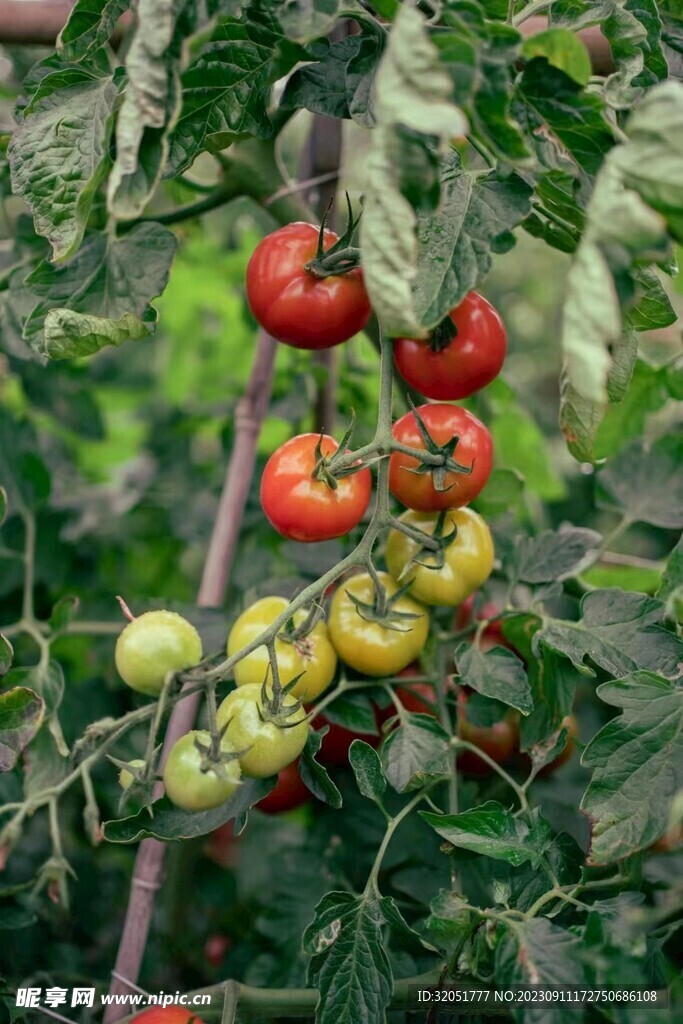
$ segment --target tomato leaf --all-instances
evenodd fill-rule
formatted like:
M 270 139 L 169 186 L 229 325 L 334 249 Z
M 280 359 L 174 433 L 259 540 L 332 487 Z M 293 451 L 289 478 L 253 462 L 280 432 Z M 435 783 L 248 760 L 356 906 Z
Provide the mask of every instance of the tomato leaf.
M 333 41 L 320 41 L 311 48 L 316 61 L 298 68 L 288 79 L 280 105 L 286 109 L 304 108 L 330 117 L 351 118 L 370 127 L 374 120 L 372 110 L 372 86 L 376 69 L 384 47 L 385 35 L 376 22 L 360 22 L 363 29 L 362 33 Z
M 110 344 L 119 345 L 128 340 L 142 338 L 154 332 L 156 312 L 149 303 L 165 288 L 176 245 L 172 232 L 155 223 L 141 223 L 119 238 L 111 239 L 108 235 L 95 233 L 89 235 L 75 257 L 59 268 L 43 260 L 26 280 L 36 303 L 24 326 L 24 336 L 34 350 L 58 359 L 91 354 Z
M 0 772 L 10 771 L 15 765 L 22 751 L 29 744 L 40 728 L 44 717 L 45 707 L 44 699 L 33 691 L 25 687 L 14 687 L 0 695 Z
M 357 739 L 352 742 L 349 751 L 349 762 L 353 770 L 358 788 L 362 795 L 376 803 L 379 807 L 383 809 L 383 800 L 386 789 L 386 781 L 378 754 L 369 744 Z
M 211 832 L 228 821 L 243 815 L 272 789 L 273 779 L 262 779 L 244 778 L 233 796 L 224 804 L 211 810 L 199 812 L 187 812 L 178 808 L 165 796 L 153 803 L 153 818 L 148 807 L 143 807 L 135 814 L 125 818 L 111 820 L 103 823 L 104 838 L 111 842 L 130 843 L 149 837 L 167 841 L 200 837 Z
M 535 638 L 536 651 L 540 640 L 554 650 L 567 656 L 578 670 L 589 676 L 595 675 L 586 658 L 615 677 L 625 676 L 637 669 L 647 669 L 673 679 L 678 677 L 683 656 L 683 641 L 660 625 L 665 612 L 664 603 L 645 595 L 612 588 L 590 592 L 581 601 L 581 619 L 577 622 L 547 618 Z
M 300 775 L 302 780 L 311 793 L 323 802 L 337 809 L 342 806 L 342 798 L 340 792 L 329 776 L 326 769 L 315 760 L 315 755 L 319 752 L 323 737 L 327 731 L 327 726 L 323 729 L 318 731 L 310 730 L 299 764 Z
M 442 837 L 454 846 L 517 866 L 529 862 L 536 867 L 552 841 L 552 831 L 548 823 L 536 814 L 531 824 L 521 818 L 517 818 L 501 804 L 495 801 L 487 801 L 476 808 L 453 815 L 440 815 L 424 811 L 419 812 L 421 817 Z
M 530 208 L 530 187 L 517 175 L 500 176 L 495 172 L 469 172 L 462 169 L 460 158 L 454 150 L 441 159 L 440 172 L 442 198 L 438 213 L 420 216 L 418 223 L 419 249 L 417 268 L 418 272 L 413 288 L 416 315 L 423 326 L 430 328 L 439 323 L 453 307 L 490 272 L 493 255 L 508 232 L 526 217 Z
M 596 499 L 598 506 L 602 508 L 617 509 L 632 522 L 645 522 L 665 528 L 674 529 L 683 527 L 683 478 L 679 470 L 683 456 L 683 444 L 680 438 L 673 435 L 664 437 L 649 446 L 639 439 L 624 449 L 599 472 Z
M 60 783 L 68 773 L 70 765 L 68 758 L 58 746 L 54 733 L 48 727 L 42 727 L 38 732 L 24 755 L 24 767 L 23 790 L 25 799 L 29 799 Z
M 681 536 L 676 546 L 670 553 L 662 579 L 661 585 L 657 593 L 658 598 L 667 602 L 667 608 L 671 611 L 683 598 L 683 536 Z
M 471 932 L 478 922 L 477 916 L 469 909 L 467 901 L 453 891 L 442 890 L 430 902 L 430 915 L 427 919 L 425 927 L 429 937 L 434 943 L 446 956 L 450 956 L 461 949 L 464 941 Z
M 597 690 L 598 696 L 608 705 L 622 709 L 622 714 L 605 725 L 590 742 L 583 753 L 582 763 L 593 770 L 593 776 L 581 803 L 581 809 L 590 818 L 592 835 L 590 858 L 592 864 L 604 864 L 614 862 L 650 845 L 667 830 L 673 798 L 683 785 L 683 689 L 654 674 L 639 672 L 618 680 L 601 684 Z
M 400 9 L 375 79 L 375 127 L 365 165 L 366 198 L 361 228 L 361 242 L 365 280 L 373 306 L 387 334 L 417 336 L 425 333 L 416 312 L 413 288 L 419 278 L 416 212 L 405 195 L 414 172 L 423 186 L 423 164 L 416 160 L 416 171 L 403 164 L 401 133 L 405 130 L 424 137 L 423 147 L 428 150 L 435 140 L 443 142 L 464 131 L 466 126 L 462 114 L 450 101 L 450 80 L 439 64 L 438 55 L 425 30 L 424 17 L 413 7 L 404 5 Z
M 55 261 L 67 259 L 76 252 L 82 240 L 97 190 L 109 166 L 109 145 L 113 127 L 113 117 L 120 79 L 95 73 L 90 67 L 65 67 L 45 76 L 22 112 L 21 119 L 12 136 L 9 157 L 14 191 L 25 199 L 32 211 L 36 232 L 50 241 Z
M 574 838 L 563 832 L 554 836 L 544 855 L 544 859 L 561 885 L 575 884 L 580 881 L 585 854 Z M 526 911 L 542 896 L 548 891 L 548 877 L 545 872 L 536 870 L 530 862 L 511 871 L 509 878 L 510 894 L 509 901 L 511 905 L 522 911 Z
M 533 537 L 520 535 L 516 538 L 510 558 L 505 567 L 509 580 L 519 580 L 533 584 L 539 584 L 556 580 L 563 580 L 579 574 L 582 566 L 599 547 L 601 536 L 593 530 L 574 527 L 565 527 L 556 531 L 546 530 Z
M 522 55 L 529 60 L 539 56 L 546 58 L 551 66 L 559 69 L 583 86 L 587 85 L 592 73 L 592 69 L 590 56 L 581 39 L 572 32 L 561 28 L 552 28 L 534 35 L 524 40 L 522 47 Z
M 44 503 L 50 492 L 50 476 L 42 460 L 37 453 L 38 443 L 33 426 L 26 420 L 12 416 L 0 405 L 0 476 L 10 502 L 15 510 L 22 508 L 34 510 Z
M 119 17 L 131 6 L 131 0 L 78 0 L 69 13 L 68 21 L 58 36 L 56 49 L 65 61 L 79 62 L 107 43 L 113 32 Z
M 0 676 L 4 676 L 9 670 L 12 663 L 14 652 L 11 642 L 0 632 Z
M 278 11 L 278 19 L 288 38 L 302 43 L 327 34 L 335 24 L 342 5 L 341 0 L 283 0 Z
M 267 5 L 257 1 L 244 4 L 240 15 L 221 17 L 204 49 L 182 74 L 182 108 L 171 136 L 168 175 L 181 174 L 202 151 L 217 152 L 244 136 L 269 137 L 273 129 L 267 110 L 273 85 L 298 62 L 311 59 L 306 50 L 287 40 L 278 21 L 275 5 Z
M 584 978 L 584 970 L 581 960 L 581 943 L 579 937 L 540 917 L 534 917 L 523 921 L 513 928 L 505 928 L 496 948 L 495 959 L 496 980 L 499 985 L 544 985 L 549 987 L 563 985 L 581 985 Z M 524 1009 L 524 1021 L 530 1024 L 546 1024 L 549 1019 L 547 1007 Z
M 500 645 L 485 653 L 471 643 L 461 643 L 455 653 L 456 668 L 461 682 L 483 695 L 492 698 L 517 709 L 525 716 L 533 710 L 532 693 L 523 663 L 513 652 Z
M 483 491 L 471 504 L 476 510 L 486 518 L 492 518 L 507 512 L 520 506 L 523 497 L 525 484 L 523 475 L 517 470 L 510 468 L 495 468 L 492 472 Z
M 387 779 L 397 792 L 407 792 L 420 788 L 430 782 L 447 775 L 449 770 L 448 757 L 448 736 L 432 715 L 410 713 L 401 716 L 400 723 L 387 737 L 381 748 L 382 765 Z
M 58 600 L 53 607 L 48 622 L 50 628 L 55 632 L 59 632 L 65 629 L 73 619 L 77 613 L 79 608 L 80 602 L 79 598 L 73 595 L 65 595 Z
M 565 26 L 573 31 L 598 23 L 601 31 L 609 43 L 617 69 L 606 81 L 606 93 L 611 103 L 621 107 L 635 100 L 641 87 L 648 87 L 667 77 L 667 66 L 661 48 L 661 20 L 655 0 L 563 0 L 557 0 L 551 7 L 551 24 Z
M 572 710 L 577 687 L 582 675 L 569 660 L 559 655 L 545 644 L 540 643 L 540 657 L 534 657 L 530 648 L 528 657 L 529 675 L 534 704 L 534 709 L 528 717 L 522 719 L 520 723 L 520 748 L 527 751 L 531 746 L 543 743 L 560 728 L 562 721 Z M 508 635 L 507 619 L 504 628 L 505 636 L 509 635 L 513 642 L 517 633 L 513 626 Z
M 332 723 L 337 724 L 349 730 L 366 734 L 377 735 L 378 731 L 374 706 L 368 694 L 364 692 L 349 692 L 342 694 L 325 707 L 324 714 L 325 719 Z
M 316 1024 L 358 1024 L 363 1021 L 382 1021 L 392 992 L 393 978 L 391 966 L 382 942 L 382 930 L 385 923 L 380 901 L 373 893 L 359 897 L 347 892 L 329 892 L 317 905 L 315 918 L 303 936 L 304 949 L 310 955 L 309 982 L 319 988 L 319 1001 L 316 1011 Z

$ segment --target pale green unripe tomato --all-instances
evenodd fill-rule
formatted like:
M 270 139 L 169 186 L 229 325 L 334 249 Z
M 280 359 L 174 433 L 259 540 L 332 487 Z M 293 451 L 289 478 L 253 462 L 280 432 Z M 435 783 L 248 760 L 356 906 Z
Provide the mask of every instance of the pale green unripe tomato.
M 205 748 L 210 747 L 211 739 L 209 731 L 193 730 L 181 737 L 171 749 L 164 768 L 163 777 L 166 794 L 172 802 L 182 809 L 190 811 L 203 811 L 219 806 L 227 801 L 238 787 L 242 776 L 238 759 L 223 762 L 220 772 L 214 770 L 202 771 L 202 753 L 197 746 L 197 741 Z M 221 744 L 221 752 L 233 753 L 232 745 L 224 739 Z
M 180 671 L 196 665 L 202 659 L 202 642 L 196 630 L 186 619 L 174 612 L 162 610 L 147 612 L 136 618 L 126 626 L 118 638 L 115 650 L 116 667 L 121 677 L 132 689 L 147 695 L 158 696 L 168 673 Z
M 135 773 L 125 768 L 122 768 L 119 774 L 119 784 L 124 791 L 128 790 L 135 780 Z M 142 769 L 146 762 L 142 759 L 134 759 L 127 763 L 133 769 Z

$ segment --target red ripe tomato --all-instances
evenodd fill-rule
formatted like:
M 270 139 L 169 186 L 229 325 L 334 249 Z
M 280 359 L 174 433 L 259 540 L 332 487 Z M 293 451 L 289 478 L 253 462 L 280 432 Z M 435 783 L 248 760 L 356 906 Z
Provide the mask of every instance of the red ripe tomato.
M 479 293 L 471 292 L 448 314 L 458 333 L 438 351 L 429 340 L 399 338 L 394 341 L 394 360 L 399 373 L 409 385 L 427 397 L 440 400 L 459 400 L 467 397 L 489 384 L 500 372 L 506 355 L 507 341 L 505 327 L 496 309 Z
M 486 727 L 474 726 L 467 721 L 466 714 L 467 695 L 461 691 L 458 694 L 458 734 L 461 739 L 473 744 L 497 763 L 501 764 L 508 760 L 517 748 L 518 740 L 518 728 L 516 722 L 507 718 Z M 458 767 L 464 774 L 480 777 L 493 773 L 494 769 L 470 750 L 463 750 L 458 755 Z
M 683 825 L 677 825 L 670 829 L 653 844 L 648 848 L 648 852 L 657 853 L 665 853 L 678 851 L 683 845 Z
M 393 452 L 390 458 L 389 486 L 393 496 L 408 507 L 419 511 L 436 512 L 465 505 L 474 499 L 485 486 L 492 468 L 492 440 L 487 428 L 473 415 L 459 406 L 444 404 L 421 405 L 416 411 L 435 445 L 444 447 L 456 436 L 458 440 L 452 455 L 453 460 L 471 472 L 448 471 L 446 467 L 437 467 L 431 472 L 414 472 L 420 465 L 417 459 L 401 452 Z M 410 411 L 394 423 L 392 432 L 395 440 L 416 449 L 426 450 L 426 445 L 419 428 L 414 412 Z M 443 479 L 439 480 L 437 475 L 445 469 Z
M 223 933 L 216 933 L 209 936 L 206 941 L 204 948 L 204 953 L 205 959 L 211 966 L 216 968 L 220 967 L 227 953 L 232 946 L 232 939 L 227 935 Z
M 273 790 L 255 805 L 257 809 L 269 814 L 276 814 L 291 810 L 304 804 L 310 798 L 310 793 L 300 777 L 298 760 L 284 767 L 278 774 L 278 780 Z
M 327 725 L 329 729 L 322 741 L 318 759 L 320 763 L 332 767 L 346 767 L 349 762 L 348 756 L 350 746 L 354 740 L 359 739 L 375 748 L 379 745 L 380 737 L 376 735 L 359 733 L 327 720 L 322 714 L 313 719 L 312 725 L 314 729 L 318 730 Z
M 485 628 L 479 640 L 480 651 L 485 652 L 496 646 L 504 646 L 515 650 L 503 634 L 501 620 L 497 619 Z M 455 630 L 463 630 L 472 624 L 473 607 L 475 595 L 471 595 L 458 607 L 455 618 Z M 500 608 L 492 602 L 487 602 L 476 613 L 476 623 L 484 620 L 493 618 L 500 614 Z
M 279 341 L 303 349 L 325 349 L 346 341 L 365 327 L 371 311 L 361 269 L 357 268 L 345 274 L 319 278 L 305 270 L 305 266 L 316 257 L 319 231 L 315 226 L 304 222 L 294 222 L 274 231 L 261 241 L 250 258 L 246 273 L 246 295 L 252 313 L 262 328 Z M 325 252 L 338 241 L 338 235 L 325 229 L 323 243 Z
M 335 490 L 322 478 L 318 479 L 314 474 L 317 462 L 316 447 L 320 443 L 322 455 L 329 459 L 338 449 L 338 443 L 331 436 L 310 433 L 296 436 L 285 443 L 270 456 L 263 473 L 260 494 L 262 506 L 269 521 L 280 534 L 292 540 L 303 542 L 313 542 L 331 539 L 344 535 L 359 523 L 369 503 L 372 489 L 371 470 L 364 468 L 353 474 L 339 478 Z
M 133 1017 L 131 1024 L 204 1024 L 197 1015 L 185 1006 L 175 1005 L 169 1005 L 164 1007 L 154 1006 Z

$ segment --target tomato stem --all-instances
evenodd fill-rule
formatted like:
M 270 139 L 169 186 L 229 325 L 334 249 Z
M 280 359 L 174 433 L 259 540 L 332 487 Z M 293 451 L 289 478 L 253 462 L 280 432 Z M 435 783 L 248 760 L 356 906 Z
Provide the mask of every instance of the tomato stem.
M 129 622 L 133 622 L 136 618 L 131 611 L 129 607 L 123 597 L 119 595 L 116 595 L 116 599 L 120 606 L 124 616 Z

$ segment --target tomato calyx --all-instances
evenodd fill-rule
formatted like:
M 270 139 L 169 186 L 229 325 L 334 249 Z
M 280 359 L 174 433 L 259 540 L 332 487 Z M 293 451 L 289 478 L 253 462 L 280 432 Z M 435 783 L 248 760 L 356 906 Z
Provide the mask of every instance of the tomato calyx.
M 410 571 L 411 566 L 418 565 L 428 569 L 437 571 L 444 568 L 446 549 L 456 540 L 458 533 L 457 525 L 450 520 L 451 530 L 444 534 L 447 516 L 447 511 L 443 510 L 438 515 L 433 533 L 427 533 L 414 526 L 408 535 L 414 540 L 422 545 L 405 566 L 398 577 L 398 582 L 402 581 Z M 399 522 L 397 526 L 400 530 L 403 524 Z M 423 543 L 418 535 L 422 535 L 424 539 Z
M 422 617 L 420 613 L 407 612 L 397 609 L 396 604 L 407 592 L 410 586 L 411 580 L 401 586 L 390 597 L 373 568 L 369 573 L 373 577 L 374 593 L 373 600 L 369 602 L 364 601 L 349 590 L 344 591 L 362 619 L 368 622 L 374 622 L 397 632 L 409 632 L 411 628 L 409 623 Z
M 323 279 L 330 276 L 340 276 L 359 268 L 361 264 L 361 250 L 352 245 L 353 236 L 361 215 L 354 219 L 349 193 L 345 192 L 348 214 L 347 228 L 343 235 L 328 249 L 324 251 L 324 235 L 326 224 L 333 203 L 331 199 L 323 218 L 319 231 L 316 257 L 303 266 L 306 273 L 317 279 Z
M 304 658 L 311 658 L 315 652 L 313 642 L 309 639 L 309 635 L 323 616 L 325 611 L 319 604 L 313 603 L 309 608 L 305 617 L 299 625 L 295 624 L 294 620 L 290 619 L 278 634 L 278 638 L 284 642 L 292 644 L 297 652 Z
M 314 450 L 315 464 L 311 475 L 315 479 L 326 484 L 333 491 L 338 488 L 338 480 L 343 477 L 351 475 L 366 467 L 359 461 L 356 465 L 338 465 L 343 458 L 346 463 L 347 449 L 354 431 L 356 419 L 354 410 L 352 408 L 350 422 L 335 452 L 327 457 L 322 450 L 322 443 L 325 435 L 322 432 Z
M 442 351 L 449 346 L 458 334 L 458 328 L 448 313 L 430 333 L 427 343 L 432 352 L 437 353 Z
M 440 457 L 441 461 L 437 463 L 423 461 L 415 468 L 404 467 L 409 472 L 419 475 L 431 473 L 434 490 L 442 493 L 451 489 L 453 484 L 446 484 L 447 474 L 454 473 L 465 475 L 471 475 L 474 468 L 474 459 L 468 467 L 460 463 L 453 457 L 460 439 L 458 434 L 453 435 L 444 445 L 438 445 L 429 433 L 425 424 L 410 397 L 407 397 L 422 440 L 429 455 Z M 419 451 L 415 457 L 419 460 L 420 456 Z
M 303 706 L 303 700 L 297 700 L 290 704 L 285 702 L 285 697 L 290 694 L 304 674 L 305 670 L 293 677 L 284 687 L 281 683 L 275 660 L 271 658 L 271 667 L 273 671 L 273 680 L 269 691 L 267 675 L 261 687 L 261 705 L 258 709 L 259 718 L 265 723 L 269 723 L 284 729 L 295 728 L 302 721 L 298 717 L 290 721 L 300 710 Z

